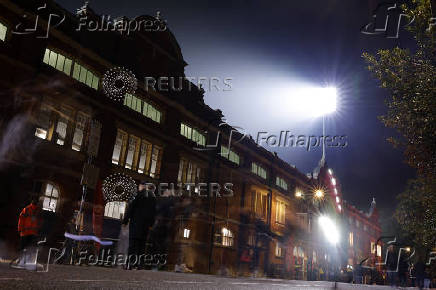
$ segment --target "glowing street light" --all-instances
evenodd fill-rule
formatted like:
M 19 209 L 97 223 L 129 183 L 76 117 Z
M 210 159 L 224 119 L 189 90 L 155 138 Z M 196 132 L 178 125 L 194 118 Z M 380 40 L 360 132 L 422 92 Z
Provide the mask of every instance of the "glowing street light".
M 303 197 L 303 193 L 301 191 L 297 191 L 295 194 L 296 197 L 299 198 Z
M 318 117 L 323 116 L 336 111 L 337 91 L 335 87 L 307 87 L 298 89 L 290 98 L 290 105 L 294 108 L 298 109 L 299 112 L 304 112 L 304 114 L 314 117 Z
M 324 196 L 324 192 L 323 191 L 319 189 L 320 190 L 316 190 L 315 193 L 315 197 L 318 198 L 322 198 Z
M 340 237 L 338 228 L 330 218 L 326 216 L 320 216 L 318 220 L 320 227 L 324 233 L 324 234 L 327 239 L 332 245 L 336 245 L 339 241 L 339 237 Z

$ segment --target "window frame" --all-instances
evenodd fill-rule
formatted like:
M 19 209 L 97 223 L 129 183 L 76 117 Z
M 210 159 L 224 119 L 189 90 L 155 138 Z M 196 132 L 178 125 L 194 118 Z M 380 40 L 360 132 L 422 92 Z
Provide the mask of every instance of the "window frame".
M 159 178 L 160 174 L 163 152 L 163 146 L 157 144 L 151 141 L 148 138 L 132 134 L 123 129 L 117 128 L 117 133 L 114 145 L 113 146 L 111 164 L 122 167 L 126 169 L 134 171 L 140 174 L 143 174 L 152 178 Z M 132 137 L 136 138 L 136 142 L 132 158 L 132 163 L 128 168 L 127 160 L 129 152 L 129 145 Z M 120 137 L 121 135 L 121 142 L 119 151 L 115 156 L 115 150 Z M 142 160 L 144 168 L 141 167 Z M 155 154 L 156 150 L 158 154 Z M 141 159 L 145 157 L 145 160 Z
M 205 147 L 206 145 L 207 135 L 199 129 L 193 126 L 188 123 L 181 121 L 180 124 L 180 135 L 189 140 L 190 140 L 195 143 L 199 146 L 201 146 Z
M 251 170 L 252 173 L 266 180 L 268 176 L 267 170 L 260 165 L 256 162 L 253 161 L 252 163 Z
M 59 206 L 60 196 L 61 195 L 59 187 L 54 183 L 50 181 L 43 181 L 42 191 L 41 195 L 42 201 L 42 210 L 51 212 L 56 213 L 57 210 Z M 52 211 L 50 208 L 46 208 L 44 207 L 45 201 L 47 198 L 49 201 L 49 206 L 52 202 L 53 199 L 54 201 L 54 208 Z M 47 190 L 49 185 L 52 187 L 50 195 L 47 195 Z M 53 197 L 53 190 L 56 189 L 57 193 L 57 197 Z

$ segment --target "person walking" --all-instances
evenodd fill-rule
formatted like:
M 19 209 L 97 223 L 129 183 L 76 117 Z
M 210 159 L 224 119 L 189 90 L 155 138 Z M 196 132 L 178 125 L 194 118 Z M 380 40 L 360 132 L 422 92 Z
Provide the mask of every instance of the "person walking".
M 392 287 L 396 286 L 397 282 L 397 278 L 398 270 L 397 266 L 398 262 L 398 258 L 394 251 L 394 247 L 391 244 L 388 248 L 387 258 L 386 263 L 387 271 L 387 279 L 390 286 Z
M 145 246 L 149 230 L 154 223 L 156 208 L 156 199 L 154 195 L 153 196 L 146 191 L 146 182 L 144 181 L 138 185 L 138 192 L 133 201 L 131 201 L 127 207 L 123 222 L 124 226 L 129 223 L 129 236 L 128 259 L 128 264 L 127 269 L 131 269 L 134 267 L 141 270 L 144 266 L 141 260 L 141 255 L 145 255 Z
M 398 275 L 400 287 L 406 287 L 408 283 L 408 276 L 409 270 L 408 272 L 409 266 L 407 257 L 403 254 L 404 255 L 400 255 L 400 257 L 398 269 Z
M 418 258 L 418 262 L 415 264 L 414 269 L 415 267 L 416 282 L 416 286 L 420 289 L 422 289 L 424 285 L 424 281 L 425 275 L 426 266 L 424 262 L 423 262 L 421 258 Z
M 20 267 L 18 268 L 26 267 L 26 264 L 32 261 L 30 250 L 32 247 L 36 246 L 36 242 L 40 225 L 40 217 L 41 209 L 38 205 L 38 197 L 33 197 L 30 204 L 25 207 L 20 213 L 18 221 L 18 230 L 20 237 L 20 256 L 11 263 L 11 267 Z

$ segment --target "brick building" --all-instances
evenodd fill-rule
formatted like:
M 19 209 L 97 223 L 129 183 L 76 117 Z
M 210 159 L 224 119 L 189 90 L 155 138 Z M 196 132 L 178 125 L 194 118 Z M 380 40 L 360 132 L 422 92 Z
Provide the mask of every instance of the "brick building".
M 51 1 L 3 1 L 0 5 L 0 51 L 1 133 L 0 164 L 2 191 L 0 198 L 0 239 L 4 245 L 0 255 L 6 255 L 15 249 L 17 216 L 32 195 L 38 194 L 42 198 L 45 217 L 49 224 L 48 240 L 53 246 L 62 238 L 66 224 L 78 209 L 82 193 L 82 179 L 84 164 L 90 164 L 98 179 L 87 186 L 83 231 L 105 238 L 117 238 L 126 204 L 123 200 L 104 203 L 101 185 L 103 180 L 114 173 L 123 173 L 137 181 L 144 180 L 151 183 L 195 184 L 184 186 L 181 197 L 158 197 L 158 215 L 149 240 L 152 250 L 168 254 L 167 269 L 173 269 L 174 265 L 183 263 L 194 272 L 268 276 L 304 279 L 321 279 L 321 273 L 333 268 L 331 251 L 320 235 L 314 216 L 328 210 L 336 217 L 343 217 L 342 205 L 346 215 L 353 212 L 329 183 L 328 170 L 324 165 L 316 177 L 303 174 L 274 154 L 257 145 L 251 137 L 245 137 L 223 122 L 223 113 L 204 104 L 204 90 L 184 78 L 185 62 L 178 43 L 169 29 L 132 32 L 128 35 L 115 31 L 76 30 L 85 15 L 88 21 L 102 22 L 102 18 L 87 6 L 81 7 L 76 16 Z M 127 94 L 121 103 L 108 98 L 101 85 L 105 72 L 115 67 L 123 67 L 132 71 L 139 81 L 135 94 Z M 181 79 L 180 89 L 174 90 L 149 88 L 143 83 L 144 77 Z M 198 183 L 217 183 L 221 185 L 220 195 L 201 194 Z M 315 203 L 308 197 L 322 184 L 326 195 Z M 367 228 L 377 229 L 371 237 L 380 233 L 377 218 L 366 218 Z M 30 33 L 12 33 L 19 23 L 24 27 L 37 27 Z M 51 15 L 66 16 L 60 25 L 50 24 Z M 153 16 L 138 16 L 134 21 L 159 21 Z M 222 185 L 230 183 L 233 194 L 226 195 Z M 354 219 L 364 220 L 356 213 Z M 352 258 L 356 257 L 356 252 L 349 252 Z

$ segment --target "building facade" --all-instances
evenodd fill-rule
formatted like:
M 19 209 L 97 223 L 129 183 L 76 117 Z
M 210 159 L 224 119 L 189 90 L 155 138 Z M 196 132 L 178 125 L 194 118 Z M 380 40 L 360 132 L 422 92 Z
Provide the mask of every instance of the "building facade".
M 0 51 L 1 133 L 0 164 L 2 191 L 0 198 L 0 238 L 5 246 L 0 255 L 14 252 L 17 239 L 16 226 L 19 213 L 31 196 L 38 195 L 42 202 L 48 244 L 55 245 L 62 240 L 66 225 L 74 216 L 80 218 L 82 232 L 116 240 L 127 202 L 123 199 L 106 201 L 102 189 L 104 180 L 116 173 L 153 184 L 165 194 L 157 195 L 157 217 L 148 241 L 150 251 L 168 254 L 166 269 L 172 270 L 177 265 L 184 264 L 193 271 L 201 273 L 220 273 L 226 275 L 251 275 L 301 279 L 327 279 L 326 273 L 334 269 L 334 254 L 325 242 L 315 218 L 326 211 L 336 218 L 352 216 L 368 228 L 368 241 L 372 242 L 380 231 L 375 213 L 365 219 L 342 201 L 342 192 L 331 184 L 327 166 L 322 167 L 316 177 L 309 177 L 260 146 L 249 136 L 244 136 L 234 128 L 224 123 L 221 111 L 212 109 L 204 103 L 204 90 L 184 77 L 185 63 L 177 41 L 169 29 L 152 29 L 128 33 L 117 31 L 77 30 L 81 23 L 104 23 L 104 19 L 85 4 L 74 15 L 51 1 L 3 1 L 0 5 Z M 119 67 L 131 70 L 138 81 L 136 90 L 125 95 L 121 102 L 110 98 L 102 86 L 105 73 Z M 148 77 L 180 80 L 177 87 L 150 87 L 143 80 Z M 140 16 L 132 20 L 139 22 L 161 23 L 158 17 Z M 353 264 L 360 253 L 366 253 L 366 246 L 349 252 Z M 58 26 L 51 23 L 52 15 L 65 16 Z M 85 196 L 83 216 L 77 216 L 82 196 Z M 312 195 L 322 189 L 323 195 L 318 199 Z M 31 32 L 24 27 L 36 27 Z

